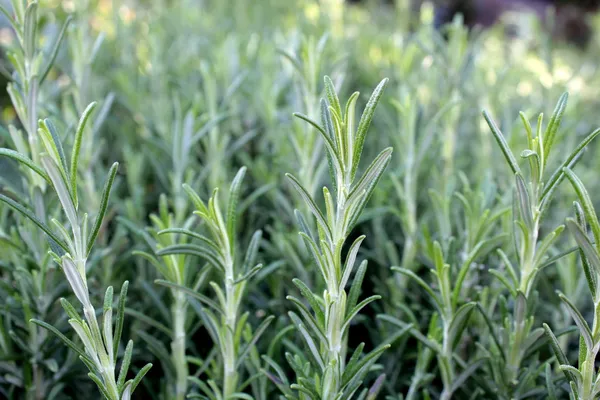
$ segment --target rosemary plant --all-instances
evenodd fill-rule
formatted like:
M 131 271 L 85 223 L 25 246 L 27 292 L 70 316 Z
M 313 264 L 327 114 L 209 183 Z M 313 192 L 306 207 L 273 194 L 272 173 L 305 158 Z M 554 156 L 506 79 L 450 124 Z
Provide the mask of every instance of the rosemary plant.
M 78 354 L 90 371 L 88 375 L 97 385 L 103 396 L 110 400 L 130 399 L 132 393 L 152 364 L 148 364 L 140 370 L 134 379 L 125 381 L 133 351 L 133 341 L 128 342 L 118 379 L 115 372 L 120 341 L 123 325 L 123 315 L 128 283 L 123 284 L 116 319 L 116 327 L 113 327 L 113 288 L 108 286 L 104 299 L 102 329 L 98 322 L 95 309 L 91 302 L 87 279 L 86 262 L 99 232 L 107 209 L 110 192 L 117 172 L 118 164 L 113 164 L 108 176 L 102 195 L 101 207 L 90 232 L 88 225 L 88 214 L 80 215 L 77 188 L 78 177 L 77 170 L 79 153 L 86 123 L 94 107 L 93 102 L 81 117 L 76 133 L 70 164 L 67 163 L 60 137 L 51 121 L 47 119 L 39 122 L 38 139 L 44 146 L 44 151 L 40 157 L 43 168 L 21 153 L 3 149 L 3 153 L 15 159 L 44 179 L 55 191 L 71 229 L 71 235 L 61 222 L 53 218 L 52 223 L 58 231 L 58 235 L 29 209 L 9 197 L 0 194 L 0 200 L 29 219 L 47 235 L 52 251 L 52 257 L 62 268 L 73 292 L 83 308 L 84 319 L 68 300 L 61 298 L 61 304 L 69 317 L 69 323 L 85 346 L 83 351 L 55 328 L 45 322 L 35 319 L 31 321 L 53 332 Z
M 262 269 L 262 264 L 254 264 L 262 235 L 262 231 L 256 231 L 249 245 L 244 259 L 238 256 L 236 240 L 237 207 L 242 183 L 246 170 L 245 166 L 239 170 L 230 187 L 226 218 L 223 217 L 216 188 L 206 204 L 190 186 L 185 184 L 184 188 L 196 208 L 195 214 L 201 218 L 209 230 L 211 237 L 207 237 L 187 229 L 173 228 L 162 230 L 159 234 L 177 234 L 186 236 L 198 243 L 184 243 L 167 246 L 158 250 L 157 254 L 162 256 L 187 254 L 198 256 L 205 260 L 208 266 L 217 270 L 221 276 L 222 286 L 214 282 L 209 282 L 217 297 L 216 302 L 208 297 L 191 289 L 169 281 L 159 280 L 158 283 L 178 290 L 203 304 L 201 315 L 213 341 L 220 351 L 222 372 L 220 385 L 211 378 L 206 382 L 193 378 L 206 397 L 219 399 L 236 398 L 244 398 L 241 392 L 246 384 L 242 380 L 242 365 L 261 335 L 274 317 L 267 317 L 255 331 L 253 336 L 243 345 L 242 340 L 245 331 L 249 329 L 249 312 L 241 312 L 245 289 L 248 281 Z
M 597 398 L 600 394 L 600 378 L 596 366 L 597 355 L 600 350 L 600 322 L 599 318 L 600 306 L 600 299 L 597 284 L 600 277 L 600 225 L 590 195 L 579 178 L 568 168 L 564 168 L 563 172 L 571 183 L 578 197 L 578 201 L 574 201 L 575 218 L 568 218 L 566 222 L 567 227 L 578 246 L 584 274 L 590 291 L 593 303 L 593 322 L 591 327 L 575 304 L 560 292 L 559 297 L 572 317 L 580 332 L 579 349 L 579 358 L 577 367 L 571 365 L 562 349 L 556 336 L 548 325 L 544 323 L 544 329 L 550 340 L 551 346 L 563 372 L 570 386 L 571 398 L 579 400 L 589 400 Z M 591 228 L 592 236 L 587 235 L 587 225 Z
M 484 116 L 515 178 L 515 195 L 513 209 L 513 235 L 516 255 L 518 263 L 515 267 L 503 250 L 497 251 L 506 268 L 508 277 L 498 270 L 489 271 L 507 288 L 514 302 L 513 317 L 505 319 L 499 347 L 500 357 L 491 357 L 489 365 L 495 376 L 502 377 L 496 383 L 507 398 L 515 391 L 525 390 L 527 380 L 519 378 L 524 356 L 543 334 L 543 328 L 534 326 L 533 306 L 535 302 L 535 282 L 540 270 L 547 264 L 549 250 L 564 229 L 564 225 L 559 225 L 543 238 L 541 234 L 541 222 L 546 214 L 558 186 L 565 177 L 564 168 L 573 168 L 580 159 L 584 149 L 600 133 L 597 129 L 587 136 L 550 176 L 546 179 L 546 171 L 552 150 L 557 138 L 557 134 L 567 103 L 568 96 L 565 92 L 561 97 L 545 130 L 542 127 L 542 113 L 538 119 L 537 130 L 535 134 L 526 116 L 521 112 L 521 117 L 527 137 L 528 148 L 521 152 L 521 157 L 528 161 L 529 175 L 526 177 L 501 132 L 485 111 Z
M 440 242 L 426 238 L 428 263 L 433 265 L 431 272 L 435 278 L 433 284 L 429 284 L 412 270 L 402 267 L 392 267 L 393 270 L 409 278 L 423 288 L 436 309 L 428 326 L 428 334 L 425 335 L 411 327 L 412 334 L 436 355 L 443 385 L 443 390 L 438 398 L 447 400 L 453 398 L 455 394 L 485 361 L 485 357 L 469 357 L 466 361 L 457 349 L 466 341 L 462 336 L 465 329 L 469 324 L 472 312 L 480 309 L 476 301 L 461 302 L 461 295 L 472 296 L 468 291 L 469 274 L 475 272 L 473 267 L 479 260 L 485 260 L 493 250 L 503 243 L 507 235 L 501 233 L 492 237 L 496 223 L 507 212 L 504 208 L 493 212 L 491 209 L 480 209 L 482 201 L 467 185 L 463 193 L 456 193 L 456 197 L 464 209 L 466 232 L 466 237 L 460 239 L 464 240 L 464 247 L 456 253 L 461 254 L 456 261 L 461 264 L 454 266 L 445 261 L 451 257 L 445 256 Z M 414 399 L 418 388 L 423 385 L 422 379 L 427 379 L 425 374 L 417 372 L 417 378 L 412 381 L 406 399 Z M 406 327 L 406 324 L 391 316 L 385 315 L 380 318 L 400 327 Z M 426 363 L 427 355 L 421 362 Z M 430 392 L 424 388 L 423 392 Z
M 346 295 L 346 287 L 354 270 L 359 248 L 365 236 L 358 237 L 349 248 L 345 263 L 342 258 L 342 248 L 391 158 L 392 148 L 387 148 L 378 155 L 360 178 L 355 180 L 367 132 L 387 81 L 383 80 L 374 91 L 356 127 L 355 108 L 359 93 L 355 92 L 342 109 L 332 81 L 325 76 L 327 100 L 321 100 L 322 126 L 308 117 L 300 114 L 295 115 L 310 124 L 318 131 L 325 144 L 330 165 L 330 177 L 334 187 L 335 201 L 327 187 L 323 188 L 326 210 L 325 214 L 319 209 L 308 192 L 292 174 L 287 175 L 307 205 L 316 220 L 318 235 L 314 235 L 301 213 L 297 212 L 302 237 L 326 285 L 326 289 L 321 298 L 297 278 L 294 282 L 310 305 L 312 311 L 300 300 L 293 296 L 287 296 L 297 307 L 301 317 L 292 311 L 288 314 L 307 345 L 312 361 L 307 364 L 298 356 L 288 355 L 288 359 L 296 374 L 296 382 L 289 387 L 298 392 L 297 396 L 283 385 L 279 385 L 288 398 L 309 399 L 351 399 L 359 393 L 363 398 L 367 391 L 357 392 L 373 364 L 389 344 L 382 344 L 363 357 L 364 342 L 356 348 L 351 358 L 347 360 L 349 327 L 352 320 L 367 304 L 380 298 L 377 294 L 358 302 L 361 284 L 366 272 L 367 261 L 361 263 L 356 273 L 350 292 Z M 279 372 L 279 378 L 283 383 L 288 380 Z

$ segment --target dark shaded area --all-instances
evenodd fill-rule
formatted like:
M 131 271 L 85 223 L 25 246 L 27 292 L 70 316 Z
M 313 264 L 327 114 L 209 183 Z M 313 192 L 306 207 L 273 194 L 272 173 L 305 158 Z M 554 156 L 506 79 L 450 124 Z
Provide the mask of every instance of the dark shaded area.
M 540 18 L 543 24 L 551 33 L 554 38 L 568 42 L 582 48 L 586 47 L 592 38 L 593 32 L 590 16 L 598 11 L 600 1 L 593 0 L 568 1 L 564 0 L 443 0 L 438 2 L 435 9 L 434 24 L 438 29 L 451 22 L 458 14 L 462 15 L 464 24 L 471 28 L 476 26 L 489 27 L 498 22 L 504 13 L 511 12 L 532 12 Z

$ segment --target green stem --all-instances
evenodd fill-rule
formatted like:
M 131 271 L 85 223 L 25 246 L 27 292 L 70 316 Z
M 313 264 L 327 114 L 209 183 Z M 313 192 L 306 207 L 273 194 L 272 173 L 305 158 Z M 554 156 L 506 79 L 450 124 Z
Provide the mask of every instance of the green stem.
M 225 339 L 224 358 L 224 390 L 223 397 L 227 398 L 231 395 L 236 392 L 237 383 L 236 358 L 236 354 L 234 332 L 236 331 L 237 317 L 237 308 L 235 302 L 235 290 L 232 278 L 226 278 L 226 299 L 227 305 L 226 314 Z
M 178 400 L 184 400 L 187 393 L 187 389 L 188 367 L 186 359 L 186 332 L 185 328 L 187 304 L 185 293 L 174 290 L 174 302 L 172 307 L 173 327 L 173 339 L 171 343 L 172 359 L 175 366 L 176 374 L 176 379 L 174 391 L 174 398 Z
M 452 345 L 450 342 L 449 323 L 445 322 L 446 320 L 444 322 L 444 327 L 442 349 L 442 353 L 438 356 L 439 360 L 439 364 L 443 385 L 443 389 L 440 400 L 449 400 L 452 396 L 452 385 L 455 379 L 455 374 L 453 360 L 453 354 Z M 453 319 L 447 319 L 447 321 L 451 321 Z

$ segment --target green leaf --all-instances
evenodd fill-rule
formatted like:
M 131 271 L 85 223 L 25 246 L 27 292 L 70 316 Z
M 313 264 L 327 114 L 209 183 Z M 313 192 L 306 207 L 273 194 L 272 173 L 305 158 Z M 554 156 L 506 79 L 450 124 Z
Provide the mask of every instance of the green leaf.
M 373 92 L 363 112 L 356 131 L 354 143 L 354 150 L 353 163 L 351 167 L 351 179 L 354 179 L 360 160 L 363 150 L 364 142 L 374 114 L 377 105 L 388 82 L 388 78 L 384 78 L 378 85 Z
M 95 383 L 103 396 L 106 400 L 114 400 L 114 396 L 111 396 L 106 387 L 100 378 L 95 374 L 89 371 L 88 376 Z
M 220 271 L 224 270 L 223 262 L 220 254 L 215 254 L 214 250 L 209 247 L 192 244 L 178 244 L 165 247 L 156 251 L 156 255 L 160 256 L 177 255 L 192 255 L 197 256 L 203 259 Z
M 135 377 L 131 382 L 131 390 L 132 394 L 133 392 L 139 384 L 148 371 L 152 368 L 153 365 L 151 363 L 147 363 L 138 373 Z
M 586 137 L 573 151 L 569 156 L 553 174 L 544 187 L 541 198 L 543 203 L 549 202 L 551 195 L 560 182 L 564 179 L 564 168 L 572 169 L 580 159 L 583 152 L 586 148 L 588 144 L 600 134 L 600 128 L 595 130 Z
M 569 230 L 575 239 L 578 245 L 584 254 L 587 260 L 594 270 L 596 276 L 600 275 L 600 256 L 590 241 L 587 235 L 577 223 L 574 219 L 569 218 L 565 221 Z M 595 285 L 593 282 L 587 282 L 590 284 Z
M 42 124 L 40 120 L 41 127 L 49 134 L 52 141 L 51 145 L 53 146 L 52 152 L 55 152 L 58 157 L 55 161 L 56 161 L 59 167 L 62 174 L 66 174 L 67 164 L 65 155 L 61 140 L 56 128 L 50 119 L 45 119 Z M 64 176 L 66 179 L 66 175 Z
M 26 9 L 24 18 L 23 37 L 23 48 L 26 58 L 31 61 L 34 58 L 35 54 L 37 35 L 37 28 L 38 24 L 37 19 L 37 12 L 38 4 L 35 0 L 28 5 Z
M 176 290 L 180 291 L 198 300 L 204 304 L 212 308 L 219 313 L 222 314 L 223 312 L 217 303 L 206 296 L 194 291 L 191 289 L 181 285 L 163 280 L 155 280 L 154 282 L 159 285 L 167 287 Z
M 465 382 L 483 363 L 486 359 L 480 359 L 471 363 L 455 378 L 449 391 L 451 393 L 453 393 L 461 387 Z
M 333 83 L 329 76 L 324 76 L 324 82 L 325 90 L 327 98 L 329 104 L 337 114 L 338 116 L 342 116 L 342 112 L 340 103 Z
M 463 332 L 467 325 L 470 316 L 472 312 L 476 306 L 476 302 L 470 302 L 461 306 L 455 313 L 450 324 L 448 332 L 448 336 L 447 340 L 451 343 L 454 349 L 458 343 Z
M 30 322 L 40 326 L 44 328 L 52 333 L 56 336 L 66 345 L 78 354 L 82 358 L 86 361 L 93 365 L 94 364 L 91 358 L 73 342 L 64 335 L 53 326 L 43 321 L 36 319 L 31 319 Z
M 322 230 L 325 232 L 328 239 L 331 243 L 332 237 L 331 231 L 322 213 L 316 205 L 313 200 L 309 193 L 304 189 L 300 183 L 294 176 L 290 174 L 285 174 L 289 179 L 294 187 L 298 192 L 301 196 L 317 220 L 318 223 Z
M 241 350 L 238 356 L 236 367 L 237 369 L 241 365 L 247 355 L 257 342 L 261 336 L 266 330 L 275 317 L 273 316 L 269 316 L 261 323 L 254 333 L 253 337 L 251 339 L 246 345 L 243 350 Z
M 373 295 L 363 300 L 358 304 L 351 309 L 350 308 L 346 314 L 344 323 L 342 327 L 342 332 L 346 332 L 347 329 L 352 320 L 365 306 L 374 301 L 381 299 L 381 295 Z
M 389 163 L 393 149 L 391 148 L 386 148 L 378 155 L 361 178 L 361 179 L 349 195 L 347 202 L 349 209 L 350 217 L 347 224 L 348 229 L 352 229 L 357 222 L 384 171 Z
M 529 230 L 533 230 L 534 221 L 531 206 L 531 202 L 527 188 L 523 179 L 521 175 L 517 173 L 515 176 L 516 180 L 517 195 L 520 213 L 521 217 L 525 223 Z
M 235 234 L 237 214 L 237 204 L 239 199 L 241 184 L 244 178 L 246 171 L 246 167 L 242 167 L 238 172 L 231 183 L 229 195 L 229 201 L 227 215 L 227 231 L 229 239 L 230 244 L 233 249 L 235 240 Z
M 48 175 L 44 171 L 41 167 L 36 164 L 30 159 L 24 155 L 13 150 L 4 148 L 0 148 L 0 156 L 6 156 L 15 160 L 21 163 L 29 168 L 40 176 L 50 184 L 52 183 Z
M 360 295 L 362 284 L 366 273 L 367 265 L 367 260 L 363 260 L 359 266 L 353 280 L 347 299 L 347 309 L 352 309 L 357 304 L 359 295 Z
M 126 379 L 126 376 L 128 372 L 131 361 L 133 349 L 133 342 L 131 339 L 126 346 L 119 373 L 117 384 L 119 392 L 123 391 Z
M 60 248 L 66 252 L 70 252 L 68 246 L 57 236 L 51 231 L 49 227 L 36 217 L 31 211 L 27 209 L 23 206 L 15 201 L 4 195 L 0 194 L 0 202 L 3 202 L 13 209 L 32 221 L 36 225 L 49 236 L 49 238 L 57 244 Z
M 304 297 L 309 303 L 313 311 L 316 315 L 318 321 L 322 324 L 324 323 L 324 312 L 323 307 L 321 303 L 308 287 L 307 285 L 303 283 L 300 279 L 294 278 L 292 281 L 294 284 L 300 291 Z
M 590 264 L 590 262 L 582 249 L 579 245 L 579 251 L 585 276 L 593 298 L 596 299 L 597 283 L 597 278 L 598 274 Z M 586 242 L 587 235 L 585 231 L 587 226 L 584 212 L 580 204 L 577 201 L 573 202 L 574 209 L 576 216 L 576 221 L 582 232 L 574 232 L 574 234 L 579 235 L 584 232 L 584 238 L 580 237 L 579 241 Z M 571 230 L 576 230 L 575 228 L 571 228 Z M 588 244 L 591 248 L 591 243 Z
M 115 177 L 117 173 L 119 164 L 116 161 L 110 168 L 108 177 L 105 183 L 101 197 L 100 207 L 97 215 L 91 232 L 88 238 L 86 255 L 90 256 L 89 255 L 91 251 L 98 234 L 101 228 L 103 220 L 105 216 L 108 205 L 108 201 L 110 196 L 110 192 L 114 182 Z
M 117 312 L 116 316 L 115 325 L 113 345 L 114 358 L 116 361 L 118 354 L 118 350 L 123 329 L 124 323 L 124 317 L 126 301 L 129 283 L 126 279 L 123 284 L 120 291 L 117 307 Z
M 72 16 L 68 15 L 55 42 L 49 57 L 46 65 L 40 75 L 39 81 L 39 85 L 41 86 L 51 69 L 57 56 L 60 46 L 63 40 L 68 27 L 72 20 Z
M 579 198 L 582 206 L 585 212 L 586 219 L 590 226 L 593 234 L 597 249 L 600 249 L 600 225 L 591 199 L 581 180 L 569 169 L 565 167 L 564 172 L 571 183 Z
M 514 174 L 522 174 L 515 157 L 507 143 L 502 133 L 497 126 L 490 116 L 486 111 L 483 111 L 483 116 L 496 140 L 510 167 Z
M 80 118 L 76 131 L 71 160 L 70 169 L 70 184 L 73 200 L 76 208 L 78 204 L 77 187 L 78 164 L 83 135 L 88 119 L 98 103 L 93 102 L 87 106 Z
M 433 290 L 423 279 L 418 276 L 413 272 L 403 267 L 392 267 L 391 269 L 396 272 L 400 273 L 412 279 L 417 283 L 425 290 L 440 313 L 440 314 L 444 314 L 443 313 L 444 308 L 440 300 Z
M 552 147 L 554 143 L 555 137 L 559 127 L 565 110 L 567 105 L 568 99 L 568 93 L 565 92 L 559 99 L 545 132 L 544 137 L 544 168 L 546 163 Z
M 288 312 L 289 315 L 298 330 L 302 336 L 306 344 L 307 344 L 312 355 L 315 360 L 320 368 L 321 372 L 325 370 L 325 365 L 322 357 L 318 349 L 318 347 L 311 335 L 309 334 L 304 325 L 298 316 L 292 312 Z
M 340 293 L 344 289 L 347 283 L 353 270 L 357 255 L 361 244 L 366 237 L 365 235 L 361 235 L 354 241 L 348 251 L 344 265 L 343 274 L 338 289 Z
M 252 265 L 254 265 L 256 261 L 256 257 L 261 243 L 262 235 L 262 230 L 257 230 L 253 234 L 247 249 L 241 271 L 248 271 Z
M 566 306 L 575 323 L 578 327 L 581 334 L 585 341 L 586 346 L 590 349 L 594 347 L 594 341 L 592 337 L 592 333 L 587 323 L 582 315 L 573 303 L 571 303 L 562 293 L 558 293 L 560 298 Z

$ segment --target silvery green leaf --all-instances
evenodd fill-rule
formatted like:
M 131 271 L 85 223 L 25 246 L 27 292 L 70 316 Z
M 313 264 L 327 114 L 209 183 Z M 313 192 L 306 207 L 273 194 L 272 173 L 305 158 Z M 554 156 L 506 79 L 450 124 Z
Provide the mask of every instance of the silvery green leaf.
M 295 277 L 292 281 L 298 288 L 302 294 L 309 303 L 315 314 L 317 320 L 321 326 L 324 324 L 324 312 L 322 303 L 310 290 L 306 284 L 299 279 Z
M 63 270 L 68 281 L 71 287 L 77 298 L 84 308 L 90 308 L 91 306 L 87 285 L 85 281 L 85 277 L 81 275 L 73 261 L 67 256 L 62 257 L 62 264 Z
M 131 379 L 131 392 L 133 393 L 134 391 L 148 371 L 152 368 L 153 365 L 151 363 L 147 363 L 144 367 L 143 366 L 132 381 Z
M 251 339 L 247 343 L 244 348 L 240 350 L 237 360 L 236 368 L 240 366 L 243 362 L 245 358 L 255 345 L 259 339 L 266 330 L 275 317 L 273 316 L 269 316 L 263 320 L 259 326 L 255 331 Z
M 67 322 L 73 327 L 80 339 L 83 343 L 86 350 L 87 355 L 91 357 L 96 367 L 100 367 L 101 365 L 100 360 L 99 362 L 96 346 L 95 346 L 90 332 L 85 321 L 75 320 L 71 319 Z
M 42 71 L 39 76 L 39 82 L 41 86 L 47 76 L 53 65 L 66 32 L 69 25 L 72 20 L 72 16 L 68 15 L 55 41 L 51 52 L 45 67 Z
M 125 387 L 123 391 L 121 396 L 121 400 L 131 400 L 132 389 L 132 383 L 128 383 Z
M 491 131 L 494 136 L 510 167 L 514 174 L 522 174 L 515 157 L 507 143 L 502 133 L 490 116 L 487 111 L 483 111 L 483 115 Z
M 347 221 L 347 229 L 352 229 L 356 223 L 372 194 L 383 172 L 389 163 L 393 149 L 391 148 L 387 148 L 380 153 L 365 172 L 358 183 L 349 195 L 347 203 L 349 208 L 349 214 L 350 216 Z
M 106 291 L 104 304 L 103 311 L 103 338 L 106 349 L 114 349 L 113 338 L 113 313 L 112 306 L 113 294 L 113 290 L 112 286 L 109 286 Z M 115 361 L 113 352 L 109 350 L 108 353 L 110 363 L 114 365 L 114 360 Z
M 229 198 L 229 202 L 227 212 L 227 231 L 232 248 L 235 242 L 235 234 L 237 214 L 237 204 L 239 199 L 241 184 L 244 178 L 246 171 L 246 167 L 242 167 L 237 173 L 232 182 L 230 187 Z
M 566 91 L 560 98 L 551 117 L 550 121 L 546 129 L 544 136 L 544 168 L 551 150 L 554 143 L 556 134 L 560 125 L 563 115 L 567 105 L 568 99 L 568 94 Z
M 76 310 L 68 300 L 64 298 L 61 298 L 60 301 L 61 305 L 69 317 L 70 319 L 81 320 L 80 316 Z
M 0 201 L 6 204 L 30 220 L 49 236 L 49 238 L 61 248 L 64 252 L 68 252 L 69 248 L 67 244 L 62 240 L 43 222 L 35 216 L 35 214 L 20 204 L 8 197 L 0 193 Z
M 329 76 L 324 76 L 324 82 L 325 90 L 327 98 L 329 104 L 338 115 L 342 117 L 342 112 L 340 102 L 337 95 L 333 82 Z
M 550 247 L 556 240 L 561 234 L 565 227 L 564 225 L 560 225 L 547 235 L 538 246 L 535 257 L 533 263 L 536 267 L 540 265 L 542 260 L 546 255 Z
M 304 189 L 300 183 L 294 176 L 290 174 L 286 174 L 292 184 L 301 196 L 317 220 L 318 225 L 325 233 L 328 240 L 330 241 L 332 240 L 331 231 L 327 224 L 325 219 L 318 207 L 317 207 L 309 193 Z
M 23 38 L 24 50 L 26 58 L 30 60 L 34 57 L 36 48 L 37 30 L 38 23 L 37 20 L 37 9 L 38 5 L 36 1 L 29 3 L 25 11 L 24 19 Z
M 534 224 L 532 210 L 532 205 L 528 191 L 522 176 L 519 174 L 515 174 L 516 182 L 516 190 L 519 207 L 520 214 L 525 224 L 529 230 L 534 230 Z
M 133 342 L 134 341 L 130 340 L 127 345 L 123 356 L 117 382 L 118 391 L 122 392 L 131 361 L 133 350 Z
M 377 360 L 385 350 L 392 346 L 389 344 L 382 344 L 374 349 L 366 355 L 358 362 L 354 364 L 352 368 L 346 368 L 343 374 L 342 379 L 342 386 L 349 384 L 352 379 L 357 378 L 361 380 L 367 372 L 365 367 L 369 366 Z
M 555 355 L 557 360 L 560 365 L 567 365 L 568 361 L 556 337 L 550 328 L 547 324 L 543 323 L 543 327 L 550 342 L 551 347 Z M 568 381 L 575 381 L 575 376 L 571 372 L 567 370 L 563 370 L 564 373 Z
M 303 239 L 314 261 L 325 280 L 327 280 L 330 278 L 329 273 L 326 262 L 323 257 L 320 253 L 318 247 L 311 238 L 307 235 L 301 232 L 300 235 Z
M 206 296 L 200 293 L 194 291 L 184 286 L 175 283 L 162 280 L 155 280 L 155 283 L 159 285 L 168 287 L 172 289 L 181 291 L 187 295 L 198 300 L 204 304 L 212 308 L 220 314 L 223 314 L 223 311 L 217 303 Z
M 336 140 L 335 131 L 329 107 L 325 99 L 321 99 L 320 105 L 321 107 L 321 117 L 325 133 L 326 131 L 326 136 L 330 139 L 334 146 L 333 147 L 338 154 L 340 150 L 338 141 Z
M 413 272 L 405 268 L 401 267 L 391 267 L 392 270 L 413 279 L 415 282 L 425 290 L 436 307 L 439 313 L 443 314 L 444 307 L 441 301 L 433 290 L 423 279 L 418 276 Z
M 72 227 L 78 227 L 79 223 L 76 210 L 72 200 L 70 192 L 60 172 L 53 159 L 47 156 L 42 156 L 42 162 L 52 182 L 68 220 Z
M 595 274 L 590 274 L 590 278 L 593 275 L 600 276 L 600 256 L 595 248 L 590 241 L 587 235 L 575 221 L 569 217 L 566 221 L 567 227 L 585 256 L 588 262 L 593 269 Z M 595 285 L 591 280 L 588 284 Z
M 361 244 L 366 237 L 365 235 L 361 235 L 353 242 L 349 250 L 345 260 L 342 278 L 339 285 L 338 291 L 340 292 L 345 289 L 347 283 L 353 270 L 357 255 Z
M 588 144 L 600 134 L 600 128 L 593 131 L 581 142 L 579 144 L 567 158 L 556 170 L 552 175 L 544 187 L 541 198 L 542 199 L 541 204 L 548 204 L 552 194 L 558 185 L 564 178 L 564 169 L 567 168 L 572 169 L 580 159 L 582 154 L 587 147 Z
M 256 261 L 256 257 L 259 249 L 262 237 L 262 230 L 257 230 L 253 234 L 247 249 L 244 260 L 241 270 L 244 271 L 248 271 L 252 265 L 254 265 Z
M 164 229 L 157 232 L 158 235 L 171 234 L 182 234 L 198 240 L 204 245 L 208 247 L 208 249 L 214 256 L 218 256 L 221 252 L 221 248 L 212 240 L 201 234 L 191 231 L 187 229 L 177 228 L 167 228 L 169 229 Z M 251 244 L 254 243 L 254 235 Z M 259 231 L 255 232 L 256 236 Z M 249 247 L 248 252 L 251 248 Z
M 460 388 L 469 377 L 474 374 L 477 369 L 487 360 L 484 359 L 479 359 L 469 364 L 455 379 L 452 383 L 452 386 L 448 392 L 453 393 Z
M 88 376 L 97 386 L 99 390 L 105 399 L 110 400 L 114 399 L 114 395 L 111 395 L 108 390 L 106 386 L 103 382 L 102 379 L 95 374 L 89 371 Z
M 565 168 L 563 171 L 571 183 L 579 198 L 581 204 L 585 212 L 586 219 L 590 226 L 596 243 L 597 249 L 600 249 L 600 225 L 591 199 L 581 180 L 569 169 Z
M 24 155 L 13 150 L 8 149 L 4 148 L 0 148 L 0 156 L 6 156 L 13 159 L 18 162 L 28 167 L 29 168 L 49 183 L 51 183 L 50 179 L 41 167 L 37 165 L 30 159 Z
M 97 104 L 98 103 L 93 102 L 87 106 L 80 118 L 76 131 L 73 147 L 69 172 L 70 174 L 70 185 L 75 206 L 76 208 L 78 204 L 77 189 L 78 164 L 79 160 L 79 156 L 83 135 L 88 121 Z M 51 132 L 52 132 L 50 120 L 47 120 L 46 124 Z M 65 170 L 66 168 L 66 162 L 65 164 Z
M 525 295 L 519 290 L 517 292 L 517 296 L 515 300 L 514 313 L 514 317 L 516 321 L 524 321 L 526 318 L 528 308 L 527 299 Z
M 325 367 L 324 362 L 316 344 L 311 336 L 306 329 L 304 325 L 298 316 L 292 312 L 288 313 L 298 330 L 301 334 L 305 342 L 308 346 L 313 357 L 322 371 L 324 371 Z
M 580 371 L 576 368 L 570 365 L 560 365 L 559 367 L 562 371 L 570 373 L 575 379 L 574 380 L 578 387 L 581 387 L 583 381 L 583 377 Z
M 588 349 L 594 348 L 594 341 L 592 337 L 592 333 L 588 325 L 583 316 L 580 312 L 563 294 L 559 294 L 560 299 L 562 300 L 573 319 L 575 323 L 578 327 Z
M 89 363 L 93 362 L 91 358 L 74 343 L 57 329 L 49 324 L 43 321 L 35 319 L 31 319 L 30 322 L 40 326 L 52 333 L 56 336 L 66 345 L 74 351 L 81 357 Z
M 584 272 L 589 287 L 593 298 L 596 299 L 597 283 L 597 274 L 593 267 L 591 266 L 589 261 L 582 249 L 581 246 L 578 246 Z M 583 210 L 580 204 L 576 200 L 573 204 L 577 223 L 581 228 L 581 230 L 585 233 L 587 224 L 585 219 L 585 215 Z M 587 237 L 587 233 L 585 236 Z M 583 238 L 579 239 L 582 240 Z
M 381 299 L 381 295 L 373 295 L 361 301 L 360 303 L 348 310 L 347 314 L 345 317 L 344 323 L 341 329 L 343 333 L 347 332 L 348 327 L 352 320 L 365 306 L 374 301 Z
M 156 256 L 181 255 L 192 255 L 200 257 L 218 270 L 224 271 L 223 259 L 220 254 L 215 254 L 212 248 L 199 245 L 191 244 L 175 244 L 160 249 L 156 251 Z
M 363 150 L 364 142 L 374 114 L 377 105 L 388 82 L 388 78 L 384 78 L 374 90 L 363 112 L 356 131 L 354 139 L 354 154 L 352 158 L 351 175 L 351 179 L 353 179 L 357 171 Z
M 476 305 L 475 301 L 463 305 L 455 312 L 449 326 L 448 335 L 446 339 L 451 343 L 454 348 L 457 345 L 463 332 L 467 325 L 470 316 Z

